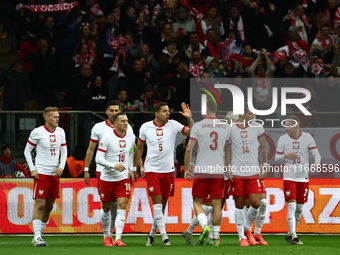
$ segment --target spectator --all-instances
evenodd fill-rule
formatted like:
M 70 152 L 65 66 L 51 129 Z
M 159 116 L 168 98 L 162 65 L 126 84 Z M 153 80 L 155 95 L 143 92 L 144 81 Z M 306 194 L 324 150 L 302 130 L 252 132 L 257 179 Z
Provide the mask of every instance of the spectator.
M 124 74 L 126 78 L 126 90 L 129 91 L 128 99 L 129 101 L 133 101 L 139 98 L 140 95 L 144 92 L 144 88 L 149 81 L 149 79 L 143 70 L 142 64 L 140 60 L 141 59 L 135 59 L 133 63 L 133 66 L 129 68 L 124 62 L 123 60 L 123 56 L 121 55 L 119 59 L 119 66 Z
M 78 105 L 77 105 L 79 97 L 79 95 L 84 94 L 87 88 L 90 88 L 92 83 L 92 75 L 91 66 L 87 63 L 82 63 L 80 66 L 80 72 L 74 76 L 70 83 L 68 87 L 68 91 L 70 96 L 71 105 L 75 110 L 78 109 Z
M 242 7 L 243 16 L 244 20 L 245 34 L 245 38 L 246 42 L 256 49 L 267 48 L 269 47 L 269 34 L 268 29 L 265 25 L 267 17 L 266 18 L 265 12 L 263 7 L 259 7 L 258 3 L 255 1 L 251 1 L 251 4 L 247 4 Z
M 229 11 L 229 15 L 222 15 L 224 27 L 225 31 L 229 31 L 230 29 L 234 29 L 234 27 L 238 30 L 241 37 L 242 41 L 245 41 L 244 29 L 244 25 L 242 16 L 240 14 L 240 10 L 238 6 L 236 5 L 232 5 L 234 6 L 231 6 Z
M 35 90 L 37 105 L 39 110 L 43 110 L 49 105 L 57 107 L 61 107 L 61 101 L 59 93 L 59 85 L 60 81 L 59 76 L 59 69 L 60 65 L 56 55 L 53 55 L 49 48 L 47 40 L 43 39 L 40 39 L 39 44 L 39 48 L 38 52 L 34 54 L 32 58 L 33 74 L 33 82 Z
M 196 78 L 198 81 L 201 74 L 204 70 L 204 64 L 202 60 L 201 55 L 199 51 L 192 51 L 191 57 L 192 56 L 191 60 L 189 64 L 189 71 L 192 77 Z
M 158 59 L 158 63 L 160 70 L 160 85 L 163 86 L 174 85 L 173 81 L 177 74 L 176 70 L 180 62 L 180 58 L 179 53 L 177 49 L 175 41 L 171 41 L 163 48 L 162 53 Z
M 248 73 L 251 78 L 255 78 L 252 85 L 253 88 L 254 104 L 257 108 L 255 109 L 267 109 L 271 106 L 272 96 L 272 79 L 268 79 L 274 77 L 274 72 L 272 69 L 273 64 L 268 55 L 267 50 L 263 48 L 259 54 L 257 58 L 252 64 L 249 69 Z M 267 73 L 263 64 L 262 63 L 262 55 L 266 63 Z
M 30 80 L 28 72 L 25 70 L 23 60 L 16 60 L 13 67 L 10 71 L 4 71 L 0 78 L 0 87 L 4 85 L 3 96 L 3 101 L 2 110 L 15 111 L 25 111 L 25 102 L 29 93 L 30 85 Z
M 207 57 L 205 61 L 206 61 L 206 67 L 205 72 L 207 72 L 211 78 L 215 79 L 220 78 L 219 70 L 218 69 L 219 65 L 218 61 L 214 58 L 209 56 L 210 57 Z
M 144 67 L 143 65 L 143 68 L 146 68 L 149 73 L 149 77 L 155 77 L 155 79 L 158 79 L 154 76 L 158 76 L 159 67 L 157 62 L 155 58 L 154 59 L 154 55 L 150 50 L 150 46 L 146 43 L 141 43 L 139 46 L 139 57 L 140 57 L 142 61 L 143 56 L 144 57 L 146 61 L 146 66 Z
M 139 109 L 134 105 L 127 101 L 128 96 L 127 95 L 127 91 L 125 90 L 119 90 L 117 94 L 117 98 L 120 104 L 120 110 L 123 111 L 133 111 Z
M 208 29 L 206 33 L 206 39 L 204 42 L 204 46 L 205 46 L 209 49 L 210 53 L 210 56 L 215 58 L 219 61 L 221 59 L 222 51 L 221 47 L 221 43 L 216 40 L 216 34 L 214 30 L 212 29 Z
M 89 88 L 85 88 L 84 92 L 80 95 L 79 104 L 80 105 L 76 109 L 83 110 L 98 111 L 102 111 L 102 109 L 105 109 L 108 100 L 107 93 L 107 89 L 103 87 L 103 83 L 102 78 L 100 75 L 96 75 L 94 79 L 94 83 L 90 85 L 90 87 Z
M 19 60 L 20 58 L 24 62 L 26 70 L 30 73 L 32 73 L 33 69 L 31 63 L 33 54 L 37 52 L 39 48 L 38 41 L 37 37 L 35 35 L 31 34 L 27 34 L 25 37 L 25 41 L 20 45 L 19 54 Z
M 304 13 L 303 5 L 299 3 L 295 3 L 293 6 L 292 11 L 291 13 L 286 15 L 283 19 L 284 27 L 284 31 L 287 31 L 290 26 L 294 26 L 298 27 L 299 35 L 303 41 L 305 41 L 308 45 L 308 33 L 310 26 Z
M 243 46 L 243 52 L 244 58 L 242 62 L 242 66 L 243 68 L 247 68 L 250 67 L 250 66 L 257 57 L 257 55 L 253 51 L 251 45 L 247 44 Z
M 44 23 L 38 34 L 39 39 L 43 38 L 46 39 L 49 45 L 49 49 L 50 49 L 52 54 L 55 54 L 58 47 L 59 38 L 58 37 L 54 24 L 54 20 L 53 16 L 47 15 L 45 18 Z
M 184 51 L 182 55 L 182 59 L 186 61 L 184 62 L 188 62 L 191 60 L 192 56 L 193 55 L 191 55 L 193 51 L 199 51 L 201 55 L 202 58 L 206 58 L 206 57 L 211 55 L 209 49 L 201 44 L 199 40 L 199 36 L 197 32 L 192 32 L 189 37 L 189 46 Z
M 296 48 L 293 50 L 297 50 L 297 47 L 301 49 L 307 53 L 309 52 L 309 48 L 307 43 L 301 39 L 300 35 L 299 37 L 298 27 L 294 26 L 290 26 L 288 30 L 288 36 L 289 36 L 285 42 L 286 46 L 287 44 L 290 52 L 291 54 L 292 48 Z
M 321 51 L 321 57 L 324 57 L 326 62 L 330 63 L 332 61 L 332 57 L 333 57 L 331 52 L 334 47 L 334 41 L 332 37 L 330 35 L 330 29 L 328 24 L 325 24 L 321 26 L 320 31 L 320 37 L 315 39 L 312 44 L 318 46 L 317 49 Z
M 75 68 L 78 69 L 82 63 L 88 63 L 91 67 L 94 63 L 94 57 L 90 55 L 90 51 L 89 46 L 85 43 L 84 43 L 80 45 L 78 52 L 73 58 L 73 59 L 75 63 Z
M 333 31 L 337 30 L 336 29 L 340 24 L 340 9 L 339 4 L 337 0 L 328 0 L 328 7 L 325 11 L 325 13 L 327 16 L 327 20 L 329 24 Z
M 178 37 L 187 37 L 188 35 L 188 33 L 195 32 L 196 28 L 195 22 L 191 19 L 188 19 L 188 15 L 187 11 L 188 10 L 183 7 L 181 7 L 177 9 L 177 20 L 178 21 L 174 22 L 173 27 L 174 32 L 176 32 Z
M 74 150 L 72 154 L 72 156 L 68 157 L 66 161 L 67 163 L 63 172 L 62 177 L 63 178 L 83 178 L 84 176 L 85 159 L 86 153 L 86 148 L 82 145 L 77 145 Z
M 207 36 L 207 33 L 209 28 L 213 30 L 215 33 L 217 42 L 221 42 L 223 37 L 225 33 L 224 27 L 223 26 L 222 17 L 217 15 L 217 7 L 215 6 L 210 6 L 208 10 L 208 15 L 201 23 L 202 29 L 204 34 Z
M 126 14 L 121 17 L 122 18 L 119 24 L 121 29 L 121 32 L 125 33 L 127 32 L 131 32 L 135 36 L 137 33 L 137 26 L 136 22 L 137 18 L 136 15 L 136 11 L 134 7 L 133 6 L 129 6 L 126 11 Z
M 30 173 L 20 164 L 15 161 L 15 160 L 11 158 L 11 155 L 12 151 L 10 145 L 6 144 L 5 144 L 1 146 L 0 166 L 0 178 L 15 178 L 15 172 L 18 171 L 22 172 L 24 174 L 25 178 L 29 178 L 30 177 Z

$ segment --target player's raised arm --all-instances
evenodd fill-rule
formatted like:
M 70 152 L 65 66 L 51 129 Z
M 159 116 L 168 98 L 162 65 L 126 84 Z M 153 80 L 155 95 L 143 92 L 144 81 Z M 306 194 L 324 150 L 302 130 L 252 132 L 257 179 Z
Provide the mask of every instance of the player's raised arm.
M 183 111 L 181 112 L 180 112 L 187 120 L 187 121 L 191 127 L 194 123 L 194 122 L 192 118 L 190 109 L 188 104 L 182 103 L 181 106 Z M 190 128 L 188 127 L 187 126 L 183 132 L 183 135 L 188 136 L 190 135 Z
M 140 139 L 139 138 L 137 145 L 136 151 L 135 151 L 133 167 L 136 168 L 140 161 L 141 161 L 141 157 L 142 155 L 145 142 Z M 144 177 L 145 175 L 144 169 L 141 168 L 141 177 Z
M 87 185 L 90 185 L 90 175 L 88 171 L 89 171 L 90 164 L 92 160 L 93 156 L 97 143 L 94 142 L 90 140 L 90 141 L 86 154 L 85 160 L 84 175 L 84 180 Z

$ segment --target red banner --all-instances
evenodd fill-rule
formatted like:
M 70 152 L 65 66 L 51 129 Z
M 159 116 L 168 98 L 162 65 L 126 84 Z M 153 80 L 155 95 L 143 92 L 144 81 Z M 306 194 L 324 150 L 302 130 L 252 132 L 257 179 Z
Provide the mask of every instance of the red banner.
M 45 233 L 87 233 L 102 232 L 100 221 L 100 211 L 101 205 L 94 178 L 91 182 L 91 186 L 87 186 L 82 179 L 60 179 L 61 197 L 57 200 L 51 213 L 51 217 Z M 340 233 L 340 183 L 339 179 L 311 179 L 308 201 L 304 207 L 301 221 L 297 228 L 297 232 L 328 233 Z M 32 224 L 33 206 L 32 193 L 33 183 L 32 179 L 1 179 L 0 184 L 0 233 L 33 233 Z M 169 199 L 165 217 L 167 232 L 182 232 L 188 227 L 193 215 L 193 209 L 191 191 L 192 183 L 183 179 L 176 179 L 175 188 L 175 196 Z M 153 221 L 152 204 L 147 192 L 145 180 L 139 180 L 133 187 L 128 208 L 125 232 L 149 232 Z M 262 231 L 267 232 L 288 232 L 286 220 L 287 207 L 284 199 L 283 186 L 283 181 L 279 179 L 266 179 L 265 183 L 267 190 L 267 198 L 268 202 L 266 219 Z M 234 213 L 235 208 L 233 198 L 228 198 L 222 212 L 223 220 L 221 227 L 221 232 L 236 232 Z M 200 226 L 195 231 L 200 232 Z
M 78 3 L 77 2 L 74 2 L 70 3 L 57 4 L 41 5 L 21 5 L 17 6 L 17 9 L 25 8 L 31 10 L 29 11 L 38 12 L 53 12 L 64 11 L 72 9 L 78 5 Z

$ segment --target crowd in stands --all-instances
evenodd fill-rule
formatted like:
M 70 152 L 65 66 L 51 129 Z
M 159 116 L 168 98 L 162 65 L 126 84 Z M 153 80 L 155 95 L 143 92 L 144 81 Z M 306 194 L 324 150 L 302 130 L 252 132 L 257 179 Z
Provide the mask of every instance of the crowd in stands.
M 75 2 L 62 0 L 28 0 L 26 1 L 3 1 L 3 40 L 10 35 L 15 37 L 19 57 L 9 72 L 4 72 L 0 79 L 0 85 L 4 85 L 3 110 L 24 110 L 24 101 L 31 97 L 36 101 L 37 109 L 41 110 L 50 105 L 76 110 L 104 111 L 107 100 L 119 99 L 121 103 L 121 110 L 149 112 L 157 101 L 168 101 L 171 109 L 175 111 L 180 110 L 180 102 L 189 102 L 190 78 L 214 78 L 234 77 L 238 78 L 253 77 L 259 78 L 253 86 L 255 106 L 262 110 L 271 106 L 271 77 L 282 78 L 315 77 L 329 79 L 325 82 L 316 82 L 307 86 L 312 93 L 312 99 L 307 106 L 311 112 L 340 112 L 340 88 L 336 78 L 339 76 L 340 10 L 337 0 L 226 0 L 222 1 L 214 0 L 201 1 L 193 0 L 79 0 L 77 5 L 65 11 L 32 11 L 27 5 L 65 4 Z M 305 126 L 338 125 L 324 117 L 303 122 Z M 137 122 L 143 122 L 153 118 L 152 114 L 141 118 Z M 241 80 L 240 87 L 246 92 Z

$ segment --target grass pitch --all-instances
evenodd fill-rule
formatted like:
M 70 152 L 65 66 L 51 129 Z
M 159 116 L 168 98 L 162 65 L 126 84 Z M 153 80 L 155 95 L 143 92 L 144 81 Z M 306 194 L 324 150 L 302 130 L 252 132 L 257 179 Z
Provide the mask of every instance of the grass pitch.
M 62 235 L 50 236 L 44 235 L 44 240 L 50 245 L 46 247 L 35 247 L 31 244 L 32 236 L 0 236 L 0 254 L 7 255 L 24 255 L 28 254 L 61 255 L 74 255 L 79 254 L 83 255 L 88 254 L 94 255 L 111 254 L 118 254 L 149 255 L 153 254 L 160 255 L 173 254 L 178 255 L 182 254 L 191 255 L 210 254 L 208 255 L 227 254 L 245 254 L 250 255 L 263 254 L 288 255 L 286 254 L 331 255 L 340 253 L 340 236 L 336 235 L 299 235 L 300 239 L 305 245 L 291 245 L 285 241 L 285 235 L 263 235 L 264 239 L 268 242 L 268 246 L 259 246 L 239 247 L 238 239 L 236 235 L 221 235 L 221 243 L 224 246 L 216 247 L 210 247 L 205 245 L 187 246 L 181 235 L 169 235 L 172 247 L 163 247 L 161 237 L 156 235 L 155 240 L 154 247 L 144 247 L 146 236 L 123 236 L 123 240 L 127 245 L 127 247 L 103 247 L 103 237 L 98 235 L 94 236 L 81 235 L 63 236 Z M 195 243 L 199 236 L 194 236 Z

